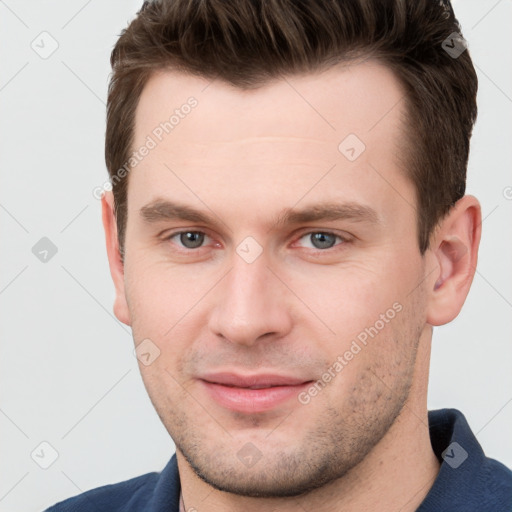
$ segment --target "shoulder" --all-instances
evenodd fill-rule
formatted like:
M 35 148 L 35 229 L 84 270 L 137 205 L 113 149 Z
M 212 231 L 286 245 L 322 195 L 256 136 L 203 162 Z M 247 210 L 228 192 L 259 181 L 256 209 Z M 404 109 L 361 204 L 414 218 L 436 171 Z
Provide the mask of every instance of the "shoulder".
M 497 460 L 487 457 L 463 414 L 455 409 L 443 409 L 429 412 L 429 423 L 431 442 L 435 454 L 441 463 L 439 472 L 432 487 L 418 510 L 422 512 L 442 510 L 449 510 L 453 512 L 498 512 L 512 511 L 512 470 Z
M 112 512 L 116 511 L 129 512 L 142 510 L 152 497 L 154 489 L 159 478 L 159 473 L 153 472 L 121 482 L 99 487 L 80 494 L 60 502 L 48 508 L 45 512 Z
M 88 491 L 60 502 L 48 508 L 45 512 L 159 512 L 163 511 L 172 512 L 179 510 L 179 498 L 181 489 L 176 454 L 174 454 L 161 472 L 152 472 L 118 483 L 102 486 Z
M 486 458 L 482 478 L 485 488 L 485 495 L 487 498 L 489 506 L 498 507 L 493 510 L 508 510 L 512 511 L 512 470 L 497 460 L 490 458 Z

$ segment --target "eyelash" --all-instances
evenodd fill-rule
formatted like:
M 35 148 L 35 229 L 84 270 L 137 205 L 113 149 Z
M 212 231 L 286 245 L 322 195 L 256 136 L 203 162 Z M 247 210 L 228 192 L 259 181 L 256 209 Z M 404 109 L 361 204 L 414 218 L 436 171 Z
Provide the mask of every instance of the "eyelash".
M 320 252 L 328 252 L 336 250 L 336 247 L 342 246 L 351 241 L 350 237 L 342 236 L 334 232 L 329 231 L 315 230 L 305 232 L 300 235 L 297 240 L 301 239 L 308 235 L 321 233 L 325 235 L 333 235 L 342 242 L 331 247 L 325 249 L 309 248 L 308 249 Z M 203 231 L 197 230 L 182 230 L 171 233 L 164 237 L 163 241 L 171 241 L 171 239 L 182 234 L 189 233 L 203 234 L 210 238 L 208 234 Z M 190 248 L 182 247 L 178 246 L 180 251 L 187 252 L 196 252 L 205 247 L 201 246 L 197 248 Z

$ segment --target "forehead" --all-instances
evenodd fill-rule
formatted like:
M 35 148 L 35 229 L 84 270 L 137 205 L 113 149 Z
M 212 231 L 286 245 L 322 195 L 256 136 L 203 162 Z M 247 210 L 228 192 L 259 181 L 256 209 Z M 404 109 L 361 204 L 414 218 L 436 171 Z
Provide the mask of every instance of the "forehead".
M 396 181 L 401 179 L 398 169 L 403 131 L 402 118 L 405 109 L 404 92 L 391 70 L 373 60 L 357 64 L 343 64 L 320 73 L 276 79 L 259 88 L 244 91 L 219 80 L 209 80 L 172 71 L 154 73 L 144 88 L 136 112 L 134 140 L 132 149 L 136 151 L 152 140 L 152 148 L 131 173 L 128 193 L 134 208 L 164 192 L 171 194 L 179 189 L 193 200 L 215 193 L 220 202 L 233 198 L 233 191 L 248 200 L 258 194 L 293 203 L 304 193 L 304 186 L 319 180 L 329 169 L 336 168 L 322 183 L 324 192 L 328 194 L 335 187 L 351 190 L 349 200 L 359 200 L 370 184 L 377 184 L 371 200 L 380 202 L 378 187 L 382 190 L 383 180 L 398 188 Z M 282 195 L 268 191 L 269 184 Z M 314 192 L 321 194 L 322 188 L 316 185 Z M 388 190 L 386 195 L 393 196 L 397 193 Z
M 392 127 L 397 128 L 404 105 L 402 101 L 404 93 L 398 81 L 390 69 L 375 61 L 366 61 L 358 64 L 342 63 L 323 72 L 280 78 L 254 89 L 242 90 L 219 80 L 210 80 L 173 71 L 162 71 L 154 73 L 143 90 L 136 113 L 135 139 L 152 132 L 155 127 L 170 117 L 175 109 L 179 110 L 192 96 L 199 104 L 193 110 L 194 123 L 180 123 L 173 127 L 173 138 L 193 143 L 226 142 L 234 138 L 251 137 L 303 137 L 316 138 L 324 142 L 336 141 L 353 132 L 366 143 L 373 144 Z

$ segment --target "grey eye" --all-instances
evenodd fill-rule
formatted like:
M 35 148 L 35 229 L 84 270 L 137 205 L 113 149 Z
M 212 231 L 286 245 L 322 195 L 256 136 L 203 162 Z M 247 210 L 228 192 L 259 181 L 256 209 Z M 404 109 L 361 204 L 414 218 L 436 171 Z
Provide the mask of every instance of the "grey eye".
M 317 232 L 315 233 L 311 233 L 305 236 L 309 236 L 314 248 L 321 249 L 327 249 L 335 246 L 336 238 L 340 238 L 336 235 L 331 233 L 321 232 Z
M 188 231 L 186 232 L 178 233 L 180 242 L 184 247 L 191 249 L 197 248 L 201 246 L 204 241 L 204 237 L 205 237 L 204 233 L 192 231 Z

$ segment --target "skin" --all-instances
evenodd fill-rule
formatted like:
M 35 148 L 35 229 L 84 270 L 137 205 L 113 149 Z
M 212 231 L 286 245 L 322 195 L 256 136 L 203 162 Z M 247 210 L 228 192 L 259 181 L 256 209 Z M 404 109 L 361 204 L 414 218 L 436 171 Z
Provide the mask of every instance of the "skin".
M 291 77 L 249 92 L 171 71 L 156 73 L 145 86 L 136 114 L 134 148 L 140 147 L 155 128 L 192 95 L 199 103 L 130 173 L 124 266 L 120 259 L 112 193 L 107 192 L 101 201 L 110 268 L 116 291 L 114 315 L 132 328 L 136 346 L 148 337 L 160 349 L 160 356 L 148 366 L 139 363 L 146 389 L 161 419 L 175 443 L 185 508 L 200 511 L 329 510 L 416 510 L 430 488 L 440 468 L 430 444 L 426 403 L 432 326 L 446 324 L 457 316 L 469 291 L 477 261 L 481 219 L 480 205 L 473 196 L 464 196 L 436 228 L 427 253 L 420 255 L 417 241 L 415 188 L 399 165 L 404 105 L 402 88 L 390 70 L 376 62 L 368 61 L 315 74 Z M 351 342 L 397 302 L 402 308 L 307 405 L 293 399 L 267 412 L 235 413 L 210 399 L 197 377 L 207 371 L 286 374 L 315 381 L 351 346 Z M 379 222 L 358 219 L 320 220 L 288 225 L 274 223 L 284 208 L 302 208 L 326 201 L 373 207 Z M 148 224 L 140 214 L 141 208 L 158 198 L 181 202 L 214 216 L 215 224 L 166 219 Z M 366 144 L 366 150 L 352 163 L 338 149 L 339 143 L 352 132 Z M 263 252 L 250 264 L 235 251 L 248 235 L 259 243 Z M 243 464 L 236 454 L 250 441 L 261 457 L 251 468 Z M 206 235 L 198 249 L 179 236 L 165 239 L 179 231 L 201 231 Z M 321 247 L 312 239 L 317 232 L 334 234 Z

